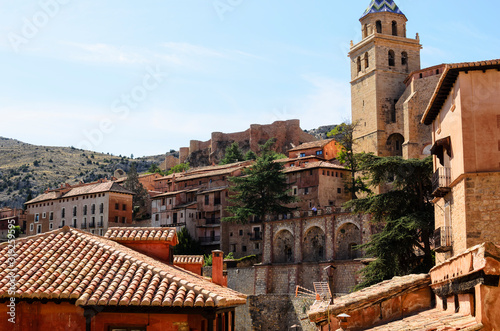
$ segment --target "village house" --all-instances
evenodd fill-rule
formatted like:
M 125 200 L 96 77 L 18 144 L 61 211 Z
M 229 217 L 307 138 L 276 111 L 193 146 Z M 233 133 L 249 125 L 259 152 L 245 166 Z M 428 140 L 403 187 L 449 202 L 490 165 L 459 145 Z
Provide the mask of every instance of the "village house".
M 42 233 L 66 226 L 77 228 L 103 236 L 108 227 L 115 225 L 132 225 L 132 201 L 134 193 L 114 182 L 103 179 L 93 183 L 72 185 L 66 184 L 56 189 L 48 190 L 26 203 L 27 216 L 26 227 L 26 234 L 30 235 Z
M 330 160 L 336 158 L 340 149 L 339 144 L 333 140 L 335 139 L 328 139 L 324 140 L 320 140 L 304 143 L 298 146 L 293 148 L 288 151 L 289 158 L 301 158 L 310 156 L 314 156 L 320 159 L 326 160 Z
M 124 330 L 147 331 L 173 330 L 192 331 L 235 330 L 235 307 L 246 304 L 246 296 L 221 285 L 227 282 L 222 270 L 222 253 L 213 252 L 214 274 L 211 280 L 174 265 L 171 252 L 177 241 L 175 229 L 165 228 L 111 228 L 103 237 L 65 226 L 63 228 L 15 241 L 17 256 L 13 265 L 9 259 L 9 243 L 0 244 L 0 301 L 4 301 L 0 308 L 0 313 L 5 316 L 12 311 L 15 324 L 4 318 L 0 320 L 0 329 L 18 331 L 31 330 L 120 331 Z M 16 267 L 16 287 L 12 288 L 7 274 Z M 10 309 L 8 305 L 13 302 L 16 309 Z
M 498 106 L 500 102 L 500 60 L 493 60 L 468 63 L 448 64 L 421 122 L 432 127 L 432 153 L 434 157 L 434 168 L 433 185 L 436 221 L 436 259 L 438 263 L 461 253 L 471 247 L 486 241 L 500 242 L 500 196 L 497 191 L 500 186 L 500 111 Z
M 22 209 L 6 207 L 2 207 L 4 208 L 0 208 L 0 241 L 8 239 L 9 228 L 9 224 L 16 226 L 20 226 L 21 230 L 25 232 L 26 224 L 26 213 Z

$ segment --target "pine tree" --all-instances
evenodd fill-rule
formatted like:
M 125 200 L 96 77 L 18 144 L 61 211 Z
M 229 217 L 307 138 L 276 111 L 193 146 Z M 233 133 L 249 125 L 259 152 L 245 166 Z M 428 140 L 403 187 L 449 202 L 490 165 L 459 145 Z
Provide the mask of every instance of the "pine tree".
M 128 173 L 127 174 L 127 178 L 123 186 L 127 189 L 135 193 L 133 197 L 133 205 L 134 219 L 142 219 L 148 217 L 148 211 L 150 203 L 150 199 L 149 195 L 147 191 L 139 181 L 139 176 L 136 169 L 135 163 L 136 162 L 132 163 Z
M 394 277 L 415 273 L 427 273 L 434 264 L 430 241 L 434 228 L 434 208 L 430 200 L 432 189 L 431 181 L 433 165 L 430 157 L 423 160 L 414 159 L 406 160 L 399 157 L 379 157 L 368 154 L 362 154 L 360 169 L 366 173 L 370 179 L 370 185 L 375 186 L 391 183 L 392 190 L 386 193 L 375 195 L 370 195 L 365 198 L 351 201 L 346 205 L 352 208 L 352 212 L 371 214 L 372 222 L 383 228 L 381 232 L 373 235 L 370 242 L 359 247 L 365 249 L 368 256 L 372 256 L 377 259 L 362 270 L 364 280 L 357 288 L 363 288 Z
M 248 161 L 252 160 L 256 160 L 257 156 L 256 153 L 251 150 L 247 152 L 244 157 L 244 160 Z
M 186 227 L 177 232 L 178 244 L 174 248 L 174 254 L 179 255 L 194 255 L 201 254 L 202 252 L 201 246 L 199 242 L 193 239 Z
M 233 163 L 241 161 L 245 160 L 244 159 L 244 157 L 241 151 L 237 142 L 233 142 L 230 146 L 226 148 L 224 157 L 221 161 L 220 163 L 221 165 Z
M 225 209 L 233 215 L 224 218 L 223 221 L 246 223 L 251 216 L 256 216 L 259 220 L 264 220 L 265 216 L 269 214 L 282 214 L 290 212 L 294 209 L 285 206 L 298 200 L 296 197 L 289 194 L 289 187 L 286 176 L 283 172 L 284 167 L 282 163 L 275 162 L 278 154 L 270 149 L 274 141 L 269 141 L 261 147 L 261 154 L 253 165 L 245 170 L 243 176 L 239 177 L 231 177 L 230 180 L 234 185 L 231 189 L 233 193 L 230 199 L 232 205 Z

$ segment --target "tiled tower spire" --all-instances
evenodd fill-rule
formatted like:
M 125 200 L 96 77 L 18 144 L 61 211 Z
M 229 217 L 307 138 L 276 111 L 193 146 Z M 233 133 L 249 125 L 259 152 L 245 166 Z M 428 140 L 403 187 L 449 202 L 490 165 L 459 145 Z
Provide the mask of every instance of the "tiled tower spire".
M 375 13 L 386 12 L 390 12 L 392 13 L 404 15 L 402 11 L 401 11 L 393 0 L 372 0 L 369 6 L 363 14 L 362 18 L 363 17 L 369 14 Z

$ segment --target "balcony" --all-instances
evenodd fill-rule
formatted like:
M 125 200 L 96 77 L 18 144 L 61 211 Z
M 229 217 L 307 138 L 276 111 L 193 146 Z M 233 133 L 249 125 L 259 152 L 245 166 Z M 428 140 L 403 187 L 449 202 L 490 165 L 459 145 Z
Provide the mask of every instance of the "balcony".
M 169 228 L 178 227 L 182 227 L 186 226 L 186 223 L 184 222 L 182 223 L 178 223 L 168 224 L 164 224 L 160 225 L 160 227 Z
M 451 169 L 446 167 L 441 167 L 433 174 L 432 181 L 432 187 L 433 193 L 432 193 L 434 197 L 443 197 L 451 191 L 450 185 L 451 183 Z
M 438 253 L 446 252 L 452 250 L 452 228 L 449 226 L 445 227 L 443 227 L 437 228 L 434 232 L 434 237 L 435 249 L 434 247 L 435 252 L 440 252 Z
M 201 245 L 211 245 L 220 244 L 220 236 L 212 236 L 208 237 L 199 237 L 199 242 L 200 240 Z
M 87 229 L 87 225 L 88 224 L 85 223 L 81 224 L 81 229 Z
M 257 241 L 262 240 L 262 233 L 256 233 L 252 234 L 252 235 L 250 239 L 252 241 Z
M 96 223 L 94 222 L 90 222 L 89 224 L 89 228 L 95 228 L 96 227 Z
M 103 227 L 103 223 L 104 222 L 101 221 L 97 222 L 97 227 Z
M 210 218 L 209 219 L 205 219 L 205 220 L 204 224 L 200 224 L 196 226 L 199 227 L 207 227 L 211 228 L 215 227 L 219 227 L 221 223 L 221 219 L 219 218 L 214 218 L 216 219 Z

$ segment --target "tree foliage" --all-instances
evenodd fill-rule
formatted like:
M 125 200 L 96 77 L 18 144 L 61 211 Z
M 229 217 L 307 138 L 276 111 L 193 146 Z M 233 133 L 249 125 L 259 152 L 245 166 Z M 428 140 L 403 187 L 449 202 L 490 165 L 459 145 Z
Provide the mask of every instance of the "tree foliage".
M 366 173 L 370 181 L 370 186 L 378 186 L 390 183 L 392 189 L 388 192 L 376 195 L 372 194 L 365 198 L 349 201 L 347 206 L 352 208 L 352 212 L 371 214 L 372 222 L 382 227 L 382 231 L 372 236 L 371 241 L 358 248 L 365 249 L 367 256 L 372 256 L 377 259 L 362 270 L 364 280 L 357 288 L 362 288 L 396 276 L 406 275 L 412 273 L 428 272 L 434 263 L 433 256 L 430 246 L 430 239 L 434 229 L 434 209 L 430 200 L 432 189 L 431 179 L 432 173 L 432 159 L 429 157 L 423 160 L 414 159 L 406 160 L 399 157 L 378 157 L 371 154 L 361 154 L 360 161 L 360 170 Z
M 353 133 L 357 126 L 357 123 L 343 123 L 338 125 L 331 131 L 327 135 L 332 138 L 340 145 L 341 149 L 338 154 L 337 159 L 341 164 L 351 171 L 350 181 L 346 183 L 346 188 L 351 194 L 351 199 L 357 199 L 357 192 L 367 192 L 368 190 L 362 178 L 357 175 L 359 168 L 359 154 L 354 153 L 354 143 Z
M 186 171 L 190 169 L 190 166 L 189 162 L 185 162 L 187 163 L 183 163 L 176 165 L 169 170 L 167 174 L 168 175 L 175 173 L 180 173 Z
M 239 147 L 238 142 L 233 142 L 231 145 L 226 148 L 224 157 L 221 161 L 220 164 L 222 165 L 229 164 L 241 161 L 244 161 L 245 159 L 242 152 Z
M 296 197 L 289 194 L 289 187 L 286 176 L 283 172 L 284 165 L 275 161 L 279 155 L 271 149 L 274 141 L 270 140 L 261 146 L 261 154 L 252 166 L 244 170 L 242 177 L 232 177 L 229 179 L 232 183 L 230 201 L 232 205 L 225 209 L 233 215 L 222 219 L 228 221 L 246 223 L 251 216 L 255 216 L 262 221 L 267 214 L 281 214 L 289 212 L 294 209 L 285 206 L 298 200 Z
M 251 150 L 249 151 L 245 154 L 245 155 L 244 159 L 248 161 L 252 160 L 256 160 L 257 158 L 257 154 Z
M 178 244 L 174 248 L 174 254 L 179 255 L 198 255 L 202 253 L 201 243 L 192 238 L 187 228 L 183 227 L 180 231 L 177 232 Z
M 162 175 L 163 174 L 161 170 L 158 165 L 159 164 L 153 163 L 152 163 L 147 172 L 152 174 L 157 173 Z
M 147 191 L 139 181 L 139 176 L 137 172 L 135 163 L 136 162 L 132 163 L 123 186 L 127 189 L 135 193 L 133 197 L 133 213 L 134 219 L 141 219 L 149 217 L 148 212 L 150 202 L 151 204 L 149 195 Z

